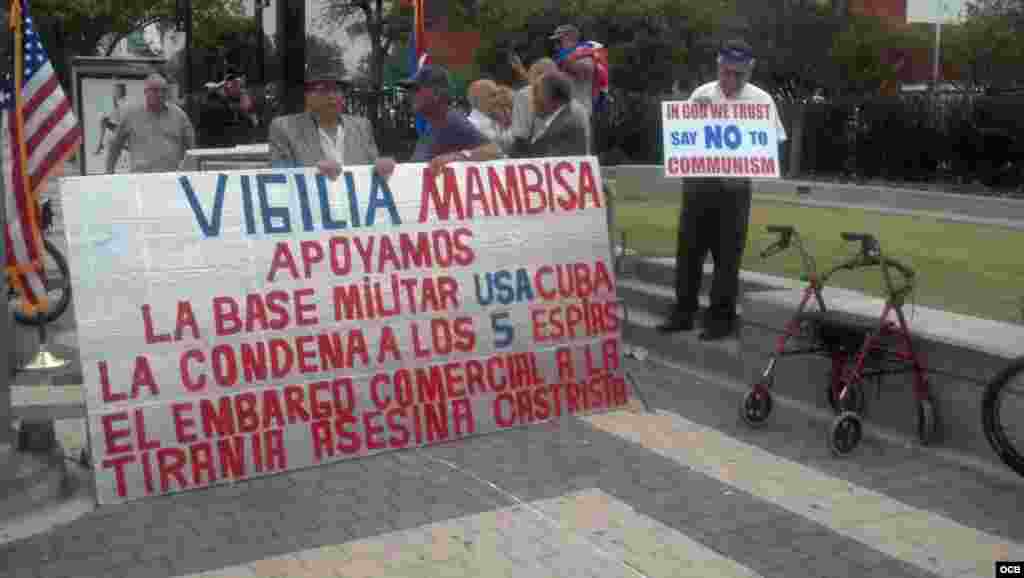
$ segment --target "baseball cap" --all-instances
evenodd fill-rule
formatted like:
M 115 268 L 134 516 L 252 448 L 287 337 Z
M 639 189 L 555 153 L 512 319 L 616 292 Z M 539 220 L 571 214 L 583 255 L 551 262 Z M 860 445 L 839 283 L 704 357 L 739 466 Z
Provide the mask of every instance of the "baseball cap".
M 719 50 L 719 55 L 727 62 L 738 64 L 744 64 L 750 62 L 754 57 L 753 48 L 747 43 L 740 39 L 733 39 L 724 43 Z
M 579 36 L 579 29 L 575 26 L 571 24 L 565 24 L 558 26 L 548 39 L 557 39 L 568 34 L 573 33 Z
M 435 65 L 425 65 L 412 77 L 398 82 L 398 84 L 405 87 L 417 87 L 440 88 L 446 89 L 450 88 L 450 84 L 448 72 L 443 67 Z

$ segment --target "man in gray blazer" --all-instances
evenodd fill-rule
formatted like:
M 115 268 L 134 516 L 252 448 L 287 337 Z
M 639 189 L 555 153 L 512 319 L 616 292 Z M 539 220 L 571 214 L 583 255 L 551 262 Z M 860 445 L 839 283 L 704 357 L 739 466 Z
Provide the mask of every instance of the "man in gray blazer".
M 305 112 L 275 118 L 269 126 L 268 137 L 272 167 L 304 167 L 315 166 L 330 179 L 337 179 L 345 165 L 374 165 L 377 174 L 386 179 L 394 172 L 395 160 L 389 157 L 380 157 L 372 127 L 368 119 L 342 113 L 344 99 L 341 90 L 341 80 L 331 75 L 308 75 L 305 84 Z
M 547 157 L 584 156 L 589 154 L 589 124 L 587 114 L 580 104 L 572 99 L 572 82 L 564 73 L 557 71 L 544 74 L 539 81 L 538 99 L 536 112 L 538 119 L 532 141 L 525 146 L 525 152 L 516 156 L 527 157 Z

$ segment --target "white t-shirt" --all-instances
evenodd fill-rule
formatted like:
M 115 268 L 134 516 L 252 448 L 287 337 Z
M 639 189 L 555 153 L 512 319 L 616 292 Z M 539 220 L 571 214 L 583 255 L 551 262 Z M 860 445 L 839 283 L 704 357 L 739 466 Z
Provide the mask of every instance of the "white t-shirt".
M 699 98 L 708 98 L 712 103 L 735 102 L 747 102 L 759 104 L 770 104 L 776 112 L 776 127 L 779 143 L 788 140 L 781 118 L 779 110 L 770 94 L 750 83 L 746 83 L 740 93 L 734 98 L 728 100 L 722 92 L 716 80 L 702 85 L 693 91 L 689 100 L 695 100 Z
M 345 146 L 345 135 L 343 123 L 339 120 L 336 130 L 336 134 L 332 137 L 329 133 L 322 128 L 318 128 L 322 149 L 329 159 L 336 161 L 339 165 L 344 166 L 345 162 L 344 156 Z
M 499 135 L 499 128 L 496 122 L 491 118 L 477 109 L 473 109 L 467 118 L 481 133 L 491 141 L 497 140 Z

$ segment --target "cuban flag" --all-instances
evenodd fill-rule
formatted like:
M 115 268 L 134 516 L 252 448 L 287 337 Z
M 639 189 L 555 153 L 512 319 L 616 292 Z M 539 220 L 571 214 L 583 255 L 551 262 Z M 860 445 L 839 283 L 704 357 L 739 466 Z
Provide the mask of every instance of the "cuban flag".
M 415 76 L 421 67 L 431 63 L 430 56 L 426 49 L 425 16 L 425 6 L 426 0 L 412 0 L 414 12 L 414 19 L 412 37 L 410 41 L 410 77 Z M 420 136 L 428 134 L 430 128 L 425 118 L 417 113 L 415 121 L 417 132 Z

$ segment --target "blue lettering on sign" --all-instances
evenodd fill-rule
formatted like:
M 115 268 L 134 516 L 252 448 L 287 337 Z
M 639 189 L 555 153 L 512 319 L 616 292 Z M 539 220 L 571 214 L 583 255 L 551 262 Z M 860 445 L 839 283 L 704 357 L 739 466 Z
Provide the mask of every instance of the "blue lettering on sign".
M 375 171 L 372 176 L 369 206 L 367 210 L 366 226 L 373 226 L 375 222 L 375 218 L 378 207 L 387 210 L 393 224 L 402 224 L 396 208 L 393 197 L 387 182 L 377 176 Z M 354 187 L 350 187 L 350 198 L 352 198 L 354 191 Z
M 336 220 L 331 213 L 331 208 L 326 175 L 319 174 L 316 178 L 319 199 L 321 204 L 321 214 L 323 225 L 325 230 L 337 230 L 347 228 L 348 224 L 345 220 Z M 355 194 L 354 180 L 350 172 L 345 172 L 343 175 L 348 194 L 350 210 L 350 219 L 353 227 L 359 227 L 358 203 Z
M 291 222 L 289 207 L 271 207 L 267 191 L 268 185 L 287 185 L 287 177 L 282 174 L 261 174 L 256 176 L 258 193 L 263 221 L 264 231 L 269 234 L 286 234 L 291 232 Z M 274 220 L 275 216 L 282 221 L 280 226 L 274 226 Z
M 739 128 L 735 125 L 727 125 L 723 128 L 721 125 L 705 126 L 705 148 L 709 149 L 713 148 L 718 149 L 723 149 L 723 144 L 727 147 L 734 150 L 740 147 L 742 140 L 742 134 Z
M 535 297 L 529 275 L 526 269 L 521 268 L 515 271 L 501 270 L 493 273 L 489 272 L 484 275 L 482 280 L 479 274 L 474 275 L 474 279 L 478 304 L 488 306 L 496 302 L 502 305 L 533 301 Z
M 179 180 L 188 201 L 196 217 L 198 225 L 206 237 L 219 236 L 225 189 L 228 175 L 218 174 L 217 188 L 214 199 L 214 204 L 209 218 L 204 212 L 187 176 L 181 176 Z M 251 211 L 251 201 L 248 201 L 247 206 Z
M 673 147 L 674 146 L 691 146 L 697 144 L 697 132 L 693 131 L 674 131 L 670 134 Z
M 742 143 L 742 135 L 740 129 L 734 125 L 727 125 L 724 130 L 724 138 L 726 146 L 734 150 L 740 147 Z
M 317 229 L 332 230 L 375 226 L 377 211 L 384 211 L 391 225 L 402 225 L 389 184 L 374 173 L 371 182 L 366 212 L 361 214 L 362 198 L 351 172 L 344 172 L 342 183 L 347 192 L 350 216 L 348 221 L 336 218 L 332 213 L 329 185 L 324 175 L 317 175 L 315 179 L 320 208 L 318 224 L 306 176 L 302 174 L 294 174 L 291 183 L 286 173 L 269 173 L 239 176 L 242 215 L 247 234 L 291 234 L 299 227 L 292 224 L 300 219 L 302 231 L 310 232 Z M 188 176 L 180 176 L 178 182 L 190 207 L 195 215 L 197 226 L 205 237 L 218 237 L 221 231 L 226 197 L 233 199 L 228 188 L 230 176 L 219 173 L 211 208 L 204 207 Z M 298 197 L 298 215 L 293 217 L 291 204 L 284 206 L 271 206 L 268 189 L 276 186 L 280 198 Z M 254 191 L 258 197 L 258 207 L 253 198 Z M 257 231 L 257 223 L 262 224 L 262 231 Z

